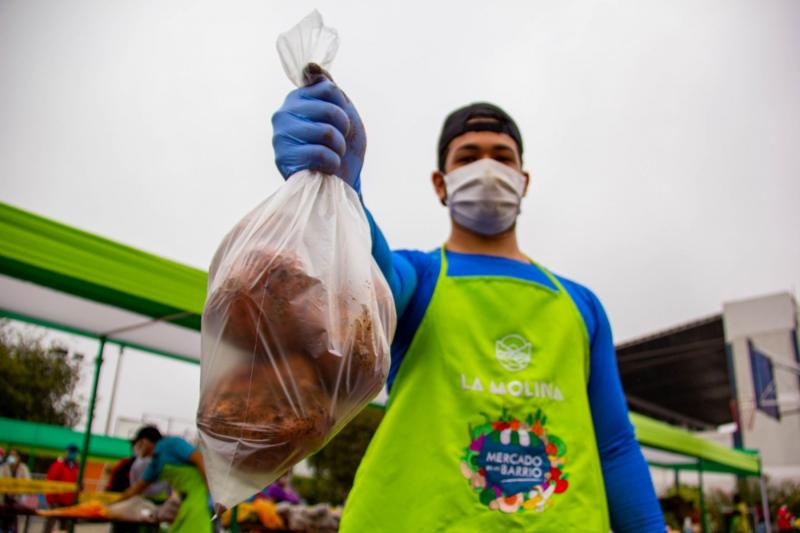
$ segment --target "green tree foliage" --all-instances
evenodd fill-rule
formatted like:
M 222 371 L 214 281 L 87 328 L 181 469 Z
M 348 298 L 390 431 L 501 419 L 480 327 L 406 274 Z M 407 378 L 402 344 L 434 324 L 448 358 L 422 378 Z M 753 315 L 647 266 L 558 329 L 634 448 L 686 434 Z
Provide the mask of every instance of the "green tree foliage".
M 81 416 L 81 410 L 74 393 L 80 377 L 80 360 L 74 357 L 70 358 L 63 347 L 55 344 L 46 347 L 42 338 L 21 332 L 11 327 L 7 321 L 0 321 L 0 416 L 3 417 L 72 427 L 77 424 Z
M 383 410 L 368 407 L 363 410 L 338 434 L 321 450 L 309 458 L 309 463 L 315 474 L 313 478 L 293 477 L 293 485 L 299 494 L 309 503 L 327 502 L 334 504 L 342 504 L 350 491 L 356 471 L 371 439 L 383 417 Z

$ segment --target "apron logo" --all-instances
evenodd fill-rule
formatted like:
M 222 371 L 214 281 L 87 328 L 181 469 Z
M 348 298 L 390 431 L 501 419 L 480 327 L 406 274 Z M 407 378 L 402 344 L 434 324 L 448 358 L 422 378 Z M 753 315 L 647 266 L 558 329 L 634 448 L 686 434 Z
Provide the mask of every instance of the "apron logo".
M 509 513 L 523 512 L 527 510 L 542 512 L 552 507 L 555 501 L 552 497 L 563 493 L 569 489 L 568 474 L 563 472 L 566 461 L 566 446 L 562 440 L 546 431 L 547 418 L 540 409 L 523 420 L 510 416 L 504 408 L 500 418 L 494 421 L 484 413 L 485 423 L 473 428 L 469 427 L 470 443 L 466 448 L 460 464 L 462 475 L 466 478 L 482 504 L 493 510 Z
M 526 369 L 530 363 L 531 355 L 531 343 L 521 336 L 517 334 L 510 334 L 496 341 L 496 357 L 500 364 L 507 370 L 511 372 L 515 372 Z

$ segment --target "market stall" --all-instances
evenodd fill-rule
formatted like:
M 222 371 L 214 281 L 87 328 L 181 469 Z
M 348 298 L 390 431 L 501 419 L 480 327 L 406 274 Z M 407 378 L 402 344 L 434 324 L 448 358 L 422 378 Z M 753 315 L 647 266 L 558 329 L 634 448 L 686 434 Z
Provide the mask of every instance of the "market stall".
M 130 347 L 195 364 L 200 360 L 200 318 L 204 303 L 207 279 L 206 272 L 135 249 L 11 206 L 0 202 L 0 316 L 53 328 L 97 339 L 99 345 L 88 411 L 88 422 L 83 438 L 81 466 L 99 438 L 91 434 L 97 387 L 105 346 L 111 344 Z M 636 428 L 637 437 L 642 446 L 678 453 L 691 459 L 701 472 L 717 468 L 738 474 L 760 476 L 760 462 L 757 455 L 731 449 L 707 441 L 688 432 L 634 413 L 631 418 Z M 375 399 L 374 406 L 381 407 L 385 402 L 385 392 Z M 79 486 L 84 478 L 81 471 Z

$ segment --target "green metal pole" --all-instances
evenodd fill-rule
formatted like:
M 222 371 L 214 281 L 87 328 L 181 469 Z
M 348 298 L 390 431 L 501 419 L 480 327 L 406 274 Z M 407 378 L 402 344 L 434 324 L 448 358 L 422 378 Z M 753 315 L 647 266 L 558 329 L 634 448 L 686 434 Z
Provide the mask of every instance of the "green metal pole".
M 95 366 L 93 379 L 87 416 L 87 421 L 81 453 L 79 468 L 79 474 L 77 482 L 77 491 L 76 496 L 79 498 L 83 485 L 83 481 L 91 436 L 91 430 L 93 422 L 97 391 L 101 368 L 103 361 L 103 355 L 106 339 L 103 335 L 99 339 L 99 346 L 97 356 L 95 360 Z
M 231 533 L 239 533 L 238 518 L 238 504 L 232 508 L 232 513 L 231 518 L 230 529 Z
M 705 499 L 704 494 L 703 471 L 703 460 L 699 459 L 698 463 L 699 481 L 699 488 L 700 510 L 701 531 L 704 533 L 708 533 L 708 527 L 706 511 Z

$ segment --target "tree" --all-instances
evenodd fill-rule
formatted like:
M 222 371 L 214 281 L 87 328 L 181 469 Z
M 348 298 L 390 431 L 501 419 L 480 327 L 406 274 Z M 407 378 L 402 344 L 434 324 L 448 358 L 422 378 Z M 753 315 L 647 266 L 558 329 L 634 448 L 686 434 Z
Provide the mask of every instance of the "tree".
M 322 449 L 308 459 L 316 477 L 310 479 L 294 478 L 293 483 L 298 492 L 310 503 L 325 502 L 340 504 L 344 502 L 352 486 L 356 471 L 371 439 L 383 417 L 383 411 L 369 407 L 364 409 Z
M 81 409 L 75 398 L 74 392 L 80 378 L 80 359 L 76 357 L 69 357 L 67 350 L 61 345 L 54 343 L 47 347 L 42 338 L 21 332 L 12 328 L 7 321 L 0 321 L 0 416 L 4 417 L 72 427 L 78 423 L 81 417 Z

